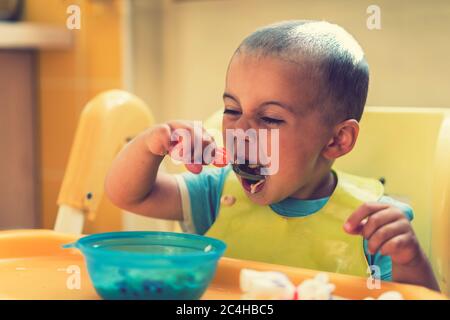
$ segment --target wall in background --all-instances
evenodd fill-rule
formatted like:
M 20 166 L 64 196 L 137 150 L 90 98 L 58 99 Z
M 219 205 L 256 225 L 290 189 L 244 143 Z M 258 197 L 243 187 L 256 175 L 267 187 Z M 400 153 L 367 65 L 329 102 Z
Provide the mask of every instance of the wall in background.
M 0 147 L 1 151 L 0 164 L 0 178 L 2 182 L 0 186 L 0 230 L 18 228 L 34 228 L 38 226 L 40 213 L 37 180 L 37 169 L 36 123 L 35 118 L 36 104 L 34 98 L 36 94 L 35 81 L 35 53 L 31 50 L 7 50 L 0 48 Z
M 130 26 L 131 60 L 129 63 L 132 69 L 131 90 L 151 105 L 155 112 L 159 114 L 164 107 L 162 104 L 162 93 L 163 83 L 165 75 L 163 65 L 164 58 L 162 45 L 164 41 L 163 23 L 164 15 L 163 1 L 159 0 L 132 0 L 130 3 Z
M 135 58 L 134 65 L 135 92 L 148 102 L 159 121 L 175 118 L 203 119 L 222 105 L 222 95 L 227 64 L 233 52 L 243 38 L 260 26 L 280 20 L 293 19 L 324 19 L 341 25 L 357 38 L 365 50 L 371 69 L 371 79 L 368 105 L 439 107 L 450 107 L 450 61 L 447 56 L 450 49 L 450 2 L 446 0 L 427 1 L 417 0 L 376 1 L 358 0 L 319 0 L 315 1 L 299 0 L 155 0 L 151 1 L 138 0 L 133 1 L 135 12 L 133 25 Z M 382 30 L 368 30 L 366 26 L 367 6 L 377 4 L 381 7 Z
M 28 0 L 24 20 L 65 26 L 67 17 L 66 10 L 69 5 L 78 4 L 81 9 L 81 29 L 73 31 L 75 39 L 72 50 L 56 51 L 40 51 L 38 64 L 39 68 L 38 74 L 39 80 L 38 115 L 40 158 L 41 208 L 42 216 L 41 223 L 43 228 L 53 228 L 57 210 L 56 203 L 80 113 L 87 101 L 103 90 L 122 87 L 122 42 L 123 0 L 98 1 L 82 0 Z M 94 224 L 88 222 L 85 229 L 87 233 L 121 228 L 121 218 L 120 211 L 111 205 L 105 197 L 100 207 L 98 216 Z

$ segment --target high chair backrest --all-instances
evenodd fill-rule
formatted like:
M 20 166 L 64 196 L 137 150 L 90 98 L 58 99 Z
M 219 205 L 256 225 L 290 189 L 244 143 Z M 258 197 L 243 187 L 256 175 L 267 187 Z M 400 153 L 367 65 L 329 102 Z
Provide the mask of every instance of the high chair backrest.
M 360 124 L 361 128 L 357 143 L 353 151 L 335 162 L 334 168 L 353 174 L 380 179 L 385 183 L 385 194 L 408 204 L 413 208 L 414 218 L 412 223 L 421 245 L 427 255 L 431 258 L 437 276 L 444 292 L 448 293 L 449 288 L 448 284 L 450 268 L 449 264 L 450 200 L 450 109 L 391 107 L 367 107 Z M 221 112 L 217 112 L 205 122 L 205 128 L 216 131 L 221 127 Z M 216 135 L 217 139 L 222 140 Z
M 415 108 L 391 108 L 368 108 L 361 122 L 361 128 L 357 143 L 353 151 L 348 155 L 337 160 L 334 167 L 341 170 L 359 175 L 377 178 L 384 181 L 385 187 L 385 194 L 408 204 L 413 208 L 415 214 L 413 222 L 414 227 L 424 249 L 429 253 L 432 220 L 434 172 L 436 159 L 436 150 L 443 121 L 445 117 L 445 112 L 438 110 L 427 110 Z
M 450 110 L 442 109 L 390 107 L 368 107 L 361 122 L 361 129 L 355 149 L 348 155 L 336 161 L 335 168 L 358 175 L 379 178 L 385 182 L 385 194 L 411 205 L 414 212 L 413 227 L 425 252 L 432 260 L 437 275 L 443 287 L 448 291 L 449 266 L 450 196 Z

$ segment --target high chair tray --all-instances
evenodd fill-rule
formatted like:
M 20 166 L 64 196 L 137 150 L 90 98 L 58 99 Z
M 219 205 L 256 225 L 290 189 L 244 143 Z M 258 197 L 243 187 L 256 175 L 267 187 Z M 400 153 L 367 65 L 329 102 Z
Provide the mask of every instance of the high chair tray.
M 14 230 L 0 232 L 0 299 L 99 299 L 92 285 L 87 272 L 83 256 L 76 251 L 62 249 L 61 245 L 72 242 L 79 237 L 73 235 L 63 234 L 48 230 Z M 239 273 L 242 268 L 249 268 L 257 270 L 278 271 L 285 273 L 296 285 L 306 279 L 314 277 L 318 272 L 316 271 L 235 259 L 222 258 L 219 262 L 215 278 L 202 299 L 239 299 L 241 294 L 239 287 Z M 396 283 L 382 282 L 380 289 L 368 290 L 367 285 L 367 280 L 363 278 L 329 273 L 330 282 L 336 285 L 335 295 L 351 299 L 362 299 L 370 296 L 376 298 L 383 292 L 393 290 L 398 291 L 407 299 L 447 299 L 443 295 L 419 286 L 405 285 Z

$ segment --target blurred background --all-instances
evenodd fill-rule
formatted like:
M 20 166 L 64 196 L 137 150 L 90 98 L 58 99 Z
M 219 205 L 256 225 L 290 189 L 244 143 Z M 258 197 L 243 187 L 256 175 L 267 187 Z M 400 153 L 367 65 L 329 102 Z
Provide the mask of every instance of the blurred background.
M 203 119 L 221 107 L 226 68 L 232 54 L 243 38 L 260 26 L 281 20 L 294 19 L 328 20 L 344 27 L 359 41 L 366 53 L 371 70 L 368 106 L 450 107 L 450 0 L 398 0 L 318 0 L 314 1 L 294 0 L 34 0 L 21 1 L 0 0 L 0 60 L 0 229 L 23 228 L 53 228 L 57 210 L 57 199 L 81 110 L 90 99 L 104 90 L 118 88 L 132 92 L 145 101 L 158 122 L 174 118 Z M 103 198 L 95 223 L 87 222 L 85 233 L 122 229 L 123 224 L 120 211 Z M 367 8 L 374 3 L 381 9 L 381 30 L 367 29 Z M 79 6 L 81 20 L 80 29 L 67 29 L 70 5 Z

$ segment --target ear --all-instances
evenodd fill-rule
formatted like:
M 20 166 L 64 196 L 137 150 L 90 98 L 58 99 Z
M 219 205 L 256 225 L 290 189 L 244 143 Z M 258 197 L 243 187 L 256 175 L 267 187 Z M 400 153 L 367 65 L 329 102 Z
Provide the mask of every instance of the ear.
M 333 135 L 322 152 L 322 155 L 329 160 L 333 160 L 338 158 L 350 152 L 353 148 L 356 142 L 359 132 L 359 124 L 357 120 L 353 119 L 349 119 L 342 122 L 335 126 L 333 130 Z

